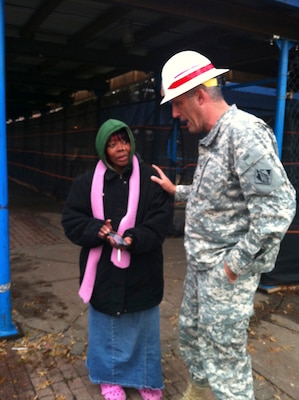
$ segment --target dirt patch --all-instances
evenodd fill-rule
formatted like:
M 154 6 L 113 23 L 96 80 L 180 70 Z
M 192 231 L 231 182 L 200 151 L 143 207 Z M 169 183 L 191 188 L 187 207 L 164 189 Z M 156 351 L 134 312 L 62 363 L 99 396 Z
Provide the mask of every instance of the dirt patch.
M 67 311 L 67 306 L 62 302 L 51 291 L 43 290 L 41 289 L 51 288 L 53 284 L 41 281 L 36 283 L 38 287 L 37 291 L 33 286 L 28 286 L 28 283 L 19 280 L 12 285 L 11 295 L 14 309 L 25 318 L 36 317 L 47 320 L 49 313 L 58 319 L 64 319 L 68 315 Z
M 297 290 L 286 290 L 266 295 L 264 299 L 255 304 L 255 314 L 251 320 L 251 325 L 259 324 L 259 320 L 270 321 L 273 315 L 280 315 L 291 320 L 299 325 L 299 289 Z

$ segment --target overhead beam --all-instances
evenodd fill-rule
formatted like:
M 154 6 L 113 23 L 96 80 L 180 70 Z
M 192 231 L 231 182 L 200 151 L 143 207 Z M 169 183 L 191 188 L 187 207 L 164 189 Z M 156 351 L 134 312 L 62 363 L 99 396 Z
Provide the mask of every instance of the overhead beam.
M 13 54 L 39 57 L 41 58 L 75 62 L 82 64 L 82 61 L 96 65 L 103 65 L 109 67 L 113 67 L 116 65 L 121 68 L 130 68 L 134 65 L 138 68 L 148 68 L 147 59 L 145 64 L 144 57 L 135 55 L 126 55 L 126 57 L 117 54 L 113 49 L 109 52 L 93 48 L 86 48 L 78 45 L 75 52 L 73 46 L 36 40 L 28 40 L 21 38 L 20 39 L 11 37 L 6 39 L 6 50 L 8 54 L 13 53 Z M 153 60 L 151 64 L 154 65 L 155 61 Z
M 132 11 L 129 8 L 121 6 L 113 6 L 106 10 L 101 16 L 96 18 L 89 24 L 85 26 L 78 32 L 70 37 L 68 41 L 69 44 L 73 44 L 77 46 L 79 45 L 83 45 L 89 42 L 91 38 L 92 38 L 100 31 L 104 29 L 119 19 L 124 17 Z
M 81 79 L 71 78 L 64 75 L 63 77 L 50 75 L 38 75 L 34 76 L 28 73 L 15 72 L 7 71 L 7 78 L 8 82 L 20 84 L 25 82 L 27 86 L 36 87 L 40 86 L 51 88 L 53 89 L 53 92 L 57 87 L 60 91 L 65 89 L 76 90 L 102 90 L 107 89 L 107 85 L 105 82 L 105 76 L 102 76 L 102 79 Z
M 262 11 L 248 6 L 239 5 L 234 2 L 218 0 L 196 0 L 185 2 L 177 0 L 164 0 L 163 2 L 159 0 L 113 0 L 114 3 L 140 8 L 170 15 L 183 17 L 197 21 L 229 27 L 243 31 L 260 34 L 271 37 L 274 34 L 294 40 L 299 40 L 298 21 L 288 15 L 284 20 L 282 14 L 278 14 L 269 6 L 266 13 L 265 6 Z M 267 16 L 265 19 L 265 12 Z
M 59 4 L 63 2 L 63 0 L 44 0 L 37 8 L 36 10 L 31 16 L 27 22 L 22 28 L 20 31 L 20 36 L 22 36 L 26 38 L 33 38 L 35 35 L 35 31 L 37 30 L 44 20 L 46 20 L 49 15 L 56 9 Z
M 111 48 L 115 52 L 121 52 L 125 57 L 129 57 L 128 52 L 132 46 L 132 49 L 139 44 L 143 45 L 147 40 L 152 39 L 164 32 L 171 29 L 176 28 L 179 24 L 185 21 L 182 19 L 174 18 L 165 16 L 161 18 L 157 21 L 151 25 L 144 28 L 138 31 L 134 36 L 134 40 L 131 46 L 130 45 L 127 49 L 124 45 L 123 41 L 117 41 L 116 43 L 112 44 Z M 136 69 L 136 67 L 133 68 Z
M 130 12 L 130 9 L 122 6 L 113 6 L 103 12 L 100 17 L 96 17 L 93 21 L 85 26 L 67 40 L 68 45 L 71 45 L 76 47 L 83 46 L 89 42 L 99 31 L 104 29 L 110 25 L 113 22 L 119 18 L 123 18 L 126 14 Z M 41 65 L 39 67 L 41 71 L 45 71 L 53 67 L 61 61 L 57 59 L 52 59 L 51 61 L 47 60 Z
M 147 56 L 150 59 L 162 60 L 160 67 L 161 69 L 163 63 L 175 52 L 186 49 L 197 50 L 212 60 L 217 67 L 244 70 L 247 68 L 248 73 L 248 65 L 255 63 L 256 73 L 261 73 L 264 68 L 264 62 L 273 61 L 271 68 L 266 71 L 269 76 L 276 76 L 277 72 L 277 65 L 276 60 L 279 52 L 275 46 L 271 46 L 270 41 L 261 41 L 254 39 L 242 38 L 232 41 L 233 33 L 231 37 L 229 32 L 221 28 L 210 28 L 199 30 L 179 40 L 176 40 L 172 47 L 171 45 L 158 47 Z M 215 47 L 215 42 L 219 43 Z

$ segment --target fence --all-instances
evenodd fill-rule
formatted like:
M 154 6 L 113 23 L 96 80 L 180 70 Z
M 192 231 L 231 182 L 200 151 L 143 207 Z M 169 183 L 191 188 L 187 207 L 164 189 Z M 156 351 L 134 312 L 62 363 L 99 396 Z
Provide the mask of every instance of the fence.
M 131 128 L 135 137 L 137 151 L 145 161 L 150 164 L 154 162 L 162 167 L 171 178 L 178 183 L 191 183 L 197 156 L 198 142 L 200 135 L 190 134 L 183 128 L 179 128 L 176 140 L 176 154 L 174 160 L 169 150 L 169 144 L 173 130 L 170 107 L 158 107 L 159 111 L 157 116 L 157 105 L 154 100 L 150 100 L 126 105 L 100 107 L 97 100 L 93 99 L 53 113 L 43 115 L 38 118 L 27 119 L 7 125 L 8 161 L 9 178 L 31 187 L 60 201 L 64 200 L 74 178 L 95 165 L 97 161 L 94 145 L 97 130 L 101 123 L 108 118 L 117 118 L 126 122 Z M 291 180 L 295 187 L 299 190 L 299 151 L 298 100 L 293 96 L 289 96 L 287 103 L 286 124 L 283 153 L 283 162 Z M 275 99 L 269 96 L 225 90 L 225 96 L 230 104 L 236 103 L 238 107 L 262 117 L 271 125 L 274 120 L 275 110 Z

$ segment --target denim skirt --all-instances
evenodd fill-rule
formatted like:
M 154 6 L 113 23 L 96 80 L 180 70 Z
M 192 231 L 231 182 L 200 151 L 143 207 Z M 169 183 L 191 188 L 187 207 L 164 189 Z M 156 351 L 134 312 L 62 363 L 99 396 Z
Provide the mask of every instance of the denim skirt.
M 159 306 L 140 312 L 122 314 L 119 316 L 113 316 L 101 313 L 97 311 L 89 304 L 88 335 L 88 348 L 86 365 L 89 371 L 89 377 L 92 383 L 98 384 L 103 383 L 120 385 L 124 387 L 163 389 L 163 384 L 161 358 L 160 333 L 160 313 Z

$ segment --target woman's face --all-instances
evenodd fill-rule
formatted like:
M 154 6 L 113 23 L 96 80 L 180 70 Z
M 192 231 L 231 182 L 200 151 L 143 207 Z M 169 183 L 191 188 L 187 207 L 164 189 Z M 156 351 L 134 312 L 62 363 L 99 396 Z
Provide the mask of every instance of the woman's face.
M 124 167 L 128 164 L 130 157 L 131 145 L 129 139 L 127 139 L 119 133 L 114 133 L 109 139 L 106 146 L 106 156 L 109 163 L 113 166 L 117 173 L 121 173 Z

